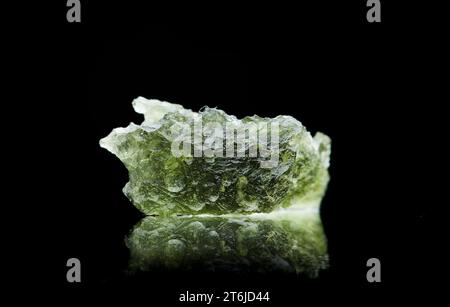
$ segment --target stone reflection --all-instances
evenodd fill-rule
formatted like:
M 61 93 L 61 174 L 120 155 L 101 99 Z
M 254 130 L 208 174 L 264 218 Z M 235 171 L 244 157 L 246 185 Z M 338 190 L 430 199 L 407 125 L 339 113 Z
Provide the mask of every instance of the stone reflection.
M 131 271 L 172 270 L 186 270 L 199 269 L 209 271 L 256 272 L 263 273 L 278 272 L 297 273 L 312 277 L 316 277 L 321 269 L 327 268 L 328 263 L 327 246 L 320 219 L 317 210 L 282 210 L 268 214 L 262 213 L 245 216 L 239 215 L 224 215 L 218 216 L 206 215 L 162 217 L 146 217 L 137 224 L 127 238 L 127 245 L 130 250 L 131 257 L 129 266 Z

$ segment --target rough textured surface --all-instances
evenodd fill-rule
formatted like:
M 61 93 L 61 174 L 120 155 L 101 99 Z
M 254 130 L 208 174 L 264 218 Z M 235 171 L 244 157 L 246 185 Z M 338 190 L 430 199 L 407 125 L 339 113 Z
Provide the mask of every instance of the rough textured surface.
M 147 217 L 138 224 L 127 239 L 127 243 L 131 253 L 130 270 L 135 271 L 148 271 L 154 269 L 179 269 L 183 270 L 198 269 L 217 272 L 222 271 L 256 272 L 265 273 L 276 272 L 299 273 L 311 277 L 317 276 L 319 271 L 327 266 L 328 262 L 325 239 L 317 212 L 297 209 L 295 213 L 288 211 L 275 217 L 270 214 L 256 214 L 249 216 L 200 216 L 160 218 L 156 217 Z
M 139 97 L 132 102 L 135 111 L 144 115 L 145 119 L 140 126 L 132 123 L 127 127 L 115 129 L 100 141 L 100 145 L 114 154 L 123 162 L 129 173 L 129 181 L 123 190 L 126 195 L 139 210 L 148 215 L 132 231 L 126 241 L 131 253 L 130 265 L 131 271 L 146 271 L 156 269 L 197 269 L 219 271 L 295 272 L 314 278 L 328 263 L 327 246 L 320 219 L 319 207 L 329 179 L 328 172 L 330 149 L 330 138 L 318 132 L 314 137 L 295 119 L 289 116 L 278 116 L 272 119 L 253 116 L 240 120 L 220 110 L 205 107 L 198 114 L 179 105 Z M 271 137 L 266 147 L 252 137 L 241 143 L 245 135 L 237 133 L 231 142 L 223 131 L 218 132 L 209 123 L 236 130 L 253 123 L 258 136 L 266 133 Z M 173 151 L 173 144 L 181 137 L 190 139 L 188 155 L 176 155 Z M 279 144 L 276 163 L 267 168 L 268 155 L 246 155 L 253 149 L 263 153 L 273 152 L 273 144 Z M 204 151 L 204 144 L 212 140 L 217 144 L 213 156 Z M 200 121 L 203 130 L 200 139 L 190 138 Z M 229 145 L 236 152 L 235 156 L 217 156 L 217 151 L 225 153 Z M 272 137 L 272 129 L 278 132 L 278 140 Z M 193 155 L 200 150 L 201 156 Z
M 252 116 L 239 120 L 219 110 L 206 107 L 197 114 L 178 105 L 154 100 L 139 98 L 133 101 L 134 110 L 145 115 L 145 121 L 139 126 L 132 123 L 126 128 L 117 128 L 100 141 L 100 145 L 116 155 L 124 164 L 129 172 L 129 181 L 124 188 L 124 192 L 137 208 L 148 215 L 194 214 L 207 213 L 221 214 L 228 213 L 236 213 L 269 212 L 279 207 L 286 207 L 315 200 L 319 203 L 328 182 L 328 169 L 330 149 L 330 141 L 328 137 L 319 133 L 313 138 L 300 122 L 289 116 L 279 116 L 273 119 Z M 266 124 L 275 123 L 279 125 L 279 162 L 274 168 L 262 168 L 260 163 L 268 158 L 256 157 L 175 157 L 171 151 L 171 145 L 175 138 L 186 132 L 173 133 L 172 127 L 185 123 L 193 126 L 193 122 L 200 114 L 203 128 L 212 122 L 237 128 L 245 123 Z M 241 149 L 246 150 L 259 144 L 251 142 Z

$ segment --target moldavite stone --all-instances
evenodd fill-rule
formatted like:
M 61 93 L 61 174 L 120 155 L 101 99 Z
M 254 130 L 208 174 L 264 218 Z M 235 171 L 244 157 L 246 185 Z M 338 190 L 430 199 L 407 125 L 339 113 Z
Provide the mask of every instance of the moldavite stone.
M 139 125 L 132 123 L 126 128 L 117 128 L 100 141 L 100 145 L 114 154 L 123 162 L 129 173 L 129 181 L 123 189 L 125 194 L 139 210 L 148 215 L 205 214 L 216 214 L 270 212 L 278 208 L 297 207 L 318 207 L 327 185 L 330 148 L 330 139 L 319 132 L 313 137 L 300 122 L 290 116 L 278 116 L 272 119 L 255 116 L 247 117 L 240 120 L 218 109 L 205 107 L 198 113 L 185 109 L 180 105 L 139 97 L 133 101 L 134 110 L 144 115 L 145 120 Z M 244 126 L 254 124 L 259 135 L 269 134 L 267 148 L 263 148 L 255 139 L 248 138 L 242 147 L 242 137 L 236 136 L 232 144 L 228 139 L 223 143 L 223 135 L 216 133 L 212 126 L 217 125 L 237 131 Z M 184 155 L 178 156 L 173 154 L 173 144 L 182 136 L 190 138 L 191 134 L 196 131 L 196 123 L 200 123 L 203 131 L 200 141 L 193 139 L 191 156 Z M 219 149 L 225 152 L 227 148 L 236 148 L 237 154 L 231 157 L 204 154 L 200 157 L 195 156 L 195 151 L 201 151 L 206 141 L 211 143 L 211 139 L 222 145 Z M 257 149 L 259 154 L 269 150 L 278 145 L 277 162 L 270 167 L 263 167 L 269 158 L 262 155 L 252 157 L 244 154 L 252 149 Z M 271 133 L 276 125 L 279 138 L 277 144 L 272 143 Z M 185 129 L 187 125 L 193 129 Z
M 320 270 L 327 267 L 328 261 L 325 239 L 317 210 L 305 209 L 290 210 L 282 209 L 276 213 L 244 215 L 224 215 L 220 216 L 206 215 L 175 217 L 146 217 L 136 226 L 126 241 L 131 253 L 130 271 L 148 271 L 165 269 L 188 270 L 239 272 L 254 272 L 267 273 L 274 272 L 297 273 L 316 278 Z
M 239 119 L 218 109 L 205 107 L 197 113 L 176 104 L 139 97 L 132 102 L 136 112 L 144 115 L 144 121 L 139 125 L 132 123 L 126 128 L 117 128 L 100 141 L 100 145 L 114 154 L 123 162 L 129 173 L 129 181 L 122 190 L 136 207 L 148 216 L 135 226 L 126 240 L 130 253 L 130 271 L 143 271 L 167 269 L 197 269 L 217 271 L 297 272 L 313 278 L 328 264 L 326 241 L 320 220 L 319 207 L 329 179 L 328 172 L 330 149 L 330 138 L 318 132 L 313 138 L 300 122 L 289 116 L 278 116 L 272 119 L 253 116 Z

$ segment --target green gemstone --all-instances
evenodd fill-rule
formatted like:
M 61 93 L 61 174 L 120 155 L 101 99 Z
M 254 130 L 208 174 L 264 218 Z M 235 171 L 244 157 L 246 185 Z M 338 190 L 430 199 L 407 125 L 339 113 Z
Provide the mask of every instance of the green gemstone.
M 135 110 L 145 115 L 145 121 L 139 126 L 132 123 L 126 128 L 115 129 L 106 137 L 100 141 L 100 145 L 114 154 L 124 163 L 129 173 L 129 180 L 124 189 L 125 194 L 139 210 L 148 215 L 199 214 L 208 213 L 212 214 L 270 212 L 279 207 L 286 207 L 302 203 L 320 202 L 328 181 L 328 168 L 330 149 L 330 141 L 328 137 L 318 132 L 313 138 L 300 122 L 289 116 L 279 116 L 273 119 L 254 116 L 239 120 L 219 110 L 206 107 L 197 114 L 178 105 L 152 100 L 138 98 L 133 103 Z M 224 127 L 228 125 L 236 129 L 248 124 L 261 125 L 265 127 L 276 124 L 279 128 L 279 150 L 277 164 L 270 168 L 261 167 L 261 163 L 267 159 L 260 156 L 226 157 L 209 156 L 193 157 L 182 156 L 176 157 L 172 151 L 172 145 L 176 137 L 172 131 L 173 127 L 184 123 L 194 130 L 194 121 L 200 114 L 203 128 L 211 124 L 218 124 Z M 247 153 L 250 146 L 256 148 L 260 145 L 252 139 L 245 146 Z M 223 142 L 222 151 L 225 155 L 227 143 Z M 202 136 L 201 142 L 207 138 Z
M 132 102 L 135 111 L 144 115 L 145 120 L 139 125 L 132 123 L 126 128 L 117 128 L 100 141 L 100 145 L 114 154 L 122 161 L 129 173 L 129 181 L 123 189 L 124 193 L 137 208 L 148 216 L 137 225 L 126 240 L 131 253 L 130 269 L 146 271 L 154 268 L 185 269 L 200 267 L 207 270 L 254 271 L 270 272 L 277 271 L 301 273 L 314 278 L 328 263 L 326 242 L 319 215 L 319 208 L 329 180 L 328 170 L 330 153 L 330 138 L 319 132 L 313 137 L 299 121 L 289 116 L 278 116 L 274 118 L 246 117 L 240 120 L 218 109 L 205 107 L 198 114 L 179 105 L 139 97 Z

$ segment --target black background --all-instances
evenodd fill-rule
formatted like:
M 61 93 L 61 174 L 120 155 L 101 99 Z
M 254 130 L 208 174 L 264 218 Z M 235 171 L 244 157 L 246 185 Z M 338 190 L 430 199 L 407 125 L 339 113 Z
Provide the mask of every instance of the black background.
M 430 23 L 431 8 L 418 8 L 404 2 L 382 1 L 382 23 L 367 23 L 365 1 L 308 1 L 293 5 L 285 3 L 209 4 L 195 5 L 168 3 L 163 5 L 122 2 L 82 1 L 82 23 L 67 23 L 65 0 L 57 4 L 42 4 L 46 15 L 31 14 L 38 20 L 14 38 L 22 47 L 18 55 L 29 71 L 23 77 L 37 85 L 29 90 L 32 95 L 43 94 L 26 105 L 27 114 L 38 119 L 38 126 L 30 124 L 28 132 L 34 135 L 27 144 L 33 151 L 34 180 L 30 212 L 37 212 L 34 223 L 24 226 L 28 243 L 22 256 L 34 255 L 39 278 L 31 281 L 20 273 L 15 274 L 20 283 L 29 283 L 43 295 L 63 294 L 73 298 L 87 298 L 86 294 L 96 294 L 101 299 L 124 297 L 143 299 L 146 304 L 176 303 L 181 291 L 271 291 L 272 303 L 298 305 L 309 301 L 372 304 L 392 298 L 414 300 L 425 295 L 427 251 L 430 242 L 424 230 L 430 196 L 422 196 L 426 185 L 434 183 L 416 174 L 429 167 L 421 152 L 427 151 L 430 134 L 422 129 L 431 118 L 432 102 L 439 99 L 435 90 L 444 80 L 437 77 L 444 44 L 436 18 Z M 98 141 L 114 128 L 143 120 L 132 108 L 131 101 L 138 96 L 166 100 L 196 110 L 205 105 L 222 109 L 239 117 L 256 114 L 262 116 L 291 115 L 298 119 L 312 132 L 322 131 L 332 138 L 331 180 L 320 210 L 329 245 L 330 267 L 316 280 L 305 280 L 295 276 L 238 276 L 171 273 L 129 277 L 124 274 L 129 256 L 123 238 L 142 217 L 120 191 L 127 180 L 127 172 L 119 160 L 98 145 Z M 82 264 L 82 283 L 68 284 L 65 278 L 67 258 L 78 257 Z M 366 281 L 366 261 L 373 256 L 380 259 L 382 282 L 374 285 Z

